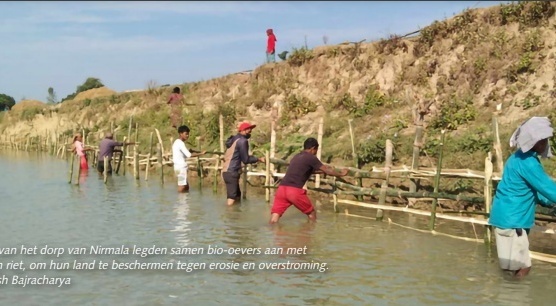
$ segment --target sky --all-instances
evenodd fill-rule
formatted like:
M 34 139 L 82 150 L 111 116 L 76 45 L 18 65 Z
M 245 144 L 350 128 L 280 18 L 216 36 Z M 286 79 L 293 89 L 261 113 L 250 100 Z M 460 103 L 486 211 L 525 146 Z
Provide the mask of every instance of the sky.
M 59 100 L 74 92 L 89 77 L 99 78 L 105 86 L 116 91 L 146 89 L 150 81 L 159 85 L 201 81 L 237 72 L 254 69 L 265 62 L 266 28 L 272 28 L 277 38 L 277 53 L 307 44 L 309 48 L 324 45 L 323 36 L 328 37 L 328 45 L 349 41 L 376 40 L 394 34 L 402 35 L 422 28 L 437 20 L 448 18 L 466 9 L 493 6 L 508 1 L 403 1 L 393 2 L 371 1 L 316 1 L 200 2 L 160 1 L 60 2 L 0 1 L 0 40 L 0 92 L 11 96 L 17 101 L 28 99 L 46 101 L 49 86 L 53 88 Z

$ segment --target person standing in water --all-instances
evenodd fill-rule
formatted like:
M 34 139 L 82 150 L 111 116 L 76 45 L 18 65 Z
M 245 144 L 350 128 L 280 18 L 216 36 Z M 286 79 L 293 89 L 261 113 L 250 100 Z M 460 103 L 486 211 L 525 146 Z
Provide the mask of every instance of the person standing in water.
M 239 185 L 239 181 L 241 174 L 242 164 L 253 164 L 259 162 L 265 162 L 265 158 L 249 155 L 249 148 L 248 139 L 250 138 L 252 130 L 257 126 L 245 121 L 238 125 L 238 133 L 234 136 L 230 136 L 226 142 L 226 150 L 224 156 L 224 162 L 222 170 L 222 177 L 226 185 L 227 195 L 227 205 L 230 206 L 234 204 L 236 200 L 241 199 L 241 191 Z
M 118 142 L 113 140 L 113 133 L 107 132 L 105 134 L 105 138 L 100 141 L 99 146 L 99 153 L 97 167 L 98 172 L 102 174 L 106 170 L 108 175 L 112 174 L 112 165 L 111 161 L 115 152 L 122 153 L 122 150 L 116 149 L 116 147 L 121 146 L 134 145 L 136 142 Z M 108 169 L 104 169 L 104 157 L 108 157 Z
M 532 266 L 529 248 L 529 241 L 528 237 L 530 230 L 534 225 L 535 217 L 535 210 L 537 203 L 543 206 L 552 207 L 556 202 L 556 184 L 546 173 L 538 157 L 548 158 L 552 156 L 548 139 L 553 137 L 553 130 L 550 120 L 546 117 L 532 117 L 515 130 L 510 140 L 510 146 L 519 148 L 511 155 L 506 162 L 501 180 L 497 187 L 489 219 L 489 224 L 495 227 L 495 236 L 500 268 L 518 277 L 527 276 Z
M 188 150 L 185 143 L 189 138 L 190 130 L 188 126 L 183 125 L 178 128 L 178 132 L 179 136 L 174 142 L 172 146 L 172 156 L 174 167 L 174 171 L 177 177 L 178 191 L 180 193 L 189 191 L 189 187 L 187 177 L 188 166 L 187 162 L 187 158 L 195 157 L 203 155 L 207 152 L 205 151 L 199 152 L 192 149 Z
M 88 165 L 87 156 L 85 152 L 89 151 L 93 151 L 93 149 L 91 148 L 85 148 L 84 144 L 83 143 L 83 137 L 80 133 L 76 133 L 73 138 L 72 151 L 73 152 L 78 156 L 79 156 L 80 162 L 80 166 L 81 170 L 88 170 Z
M 342 169 L 339 173 L 335 171 L 333 167 L 323 164 L 316 156 L 319 145 L 318 141 L 314 138 L 310 137 L 305 140 L 303 146 L 304 150 L 293 157 L 289 164 L 285 175 L 277 189 L 271 210 L 271 217 L 269 223 L 276 223 L 287 209 L 292 205 L 308 216 L 309 220 L 316 221 L 316 210 L 307 195 L 307 190 L 302 188 L 313 174 L 326 174 L 338 177 L 342 177 L 348 174 L 348 169 Z

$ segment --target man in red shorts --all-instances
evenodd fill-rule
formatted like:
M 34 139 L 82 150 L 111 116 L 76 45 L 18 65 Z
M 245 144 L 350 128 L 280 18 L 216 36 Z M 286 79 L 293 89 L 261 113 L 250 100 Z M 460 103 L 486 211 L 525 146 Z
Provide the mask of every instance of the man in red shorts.
M 309 220 L 316 221 L 316 212 L 310 200 L 307 196 L 307 192 L 303 187 L 312 174 L 320 174 L 324 173 L 333 176 L 341 177 L 347 175 L 348 170 L 344 169 L 338 174 L 332 167 L 325 165 L 315 156 L 318 150 L 319 144 L 315 138 L 307 138 L 304 143 L 304 150 L 293 157 L 289 164 L 286 173 L 277 190 L 271 211 L 271 216 L 270 223 L 276 223 L 282 215 L 292 204 L 302 212 L 308 216 Z

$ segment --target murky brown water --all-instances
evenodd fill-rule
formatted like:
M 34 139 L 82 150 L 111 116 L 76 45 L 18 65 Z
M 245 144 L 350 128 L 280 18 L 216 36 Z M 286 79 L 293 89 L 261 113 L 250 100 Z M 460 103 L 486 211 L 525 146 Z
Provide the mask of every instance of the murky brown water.
M 72 277 L 71 285 L 65 287 L 0 285 L 0 304 L 7 305 L 249 305 L 554 305 L 555 297 L 556 266 L 536 261 L 531 275 L 522 281 L 509 279 L 498 270 L 495 251 L 480 244 L 411 231 L 386 223 L 334 214 L 327 203 L 319 208 L 319 221 L 315 224 L 307 223 L 305 217 L 293 209 L 288 210 L 277 227 L 268 226 L 269 206 L 262 198 L 252 196 L 237 207 L 225 207 L 224 193 L 215 194 L 209 189 L 199 190 L 193 186 L 191 194 L 177 195 L 172 181 L 162 186 L 155 177 L 149 182 L 132 180 L 131 175 L 111 177 L 106 185 L 93 169 L 82 177 L 80 186 L 67 184 L 67 165 L 65 161 L 34 153 L 0 151 L 0 247 L 16 247 L 22 244 L 64 247 L 97 245 L 110 246 L 127 245 L 173 247 L 204 247 L 217 245 L 223 248 L 240 248 L 307 247 L 308 255 L 162 255 L 146 257 L 143 261 L 237 262 L 307 262 L 326 263 L 328 268 L 324 273 L 313 270 L 256 270 L 138 271 L 28 271 L 1 270 L 0 274 L 11 275 L 49 274 L 58 277 Z M 0 262 L 31 261 L 28 255 L 0 255 Z M 138 257 L 104 255 L 106 260 L 132 261 Z M 98 260 L 100 256 L 86 256 L 87 260 Z M 43 256 L 43 261 L 50 261 L 53 256 Z M 59 260 L 72 259 L 66 255 Z

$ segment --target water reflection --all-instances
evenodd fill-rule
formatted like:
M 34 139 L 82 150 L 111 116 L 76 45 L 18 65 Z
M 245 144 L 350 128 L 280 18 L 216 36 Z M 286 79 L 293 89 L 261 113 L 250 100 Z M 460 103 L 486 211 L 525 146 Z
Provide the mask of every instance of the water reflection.
M 502 284 L 498 284 L 498 293 L 493 300 L 497 302 L 501 305 L 506 305 L 510 306 L 515 305 L 532 305 L 531 301 L 532 302 L 530 294 L 531 283 L 530 279 L 526 279 L 518 280 L 507 274 L 504 274 L 504 281 L 502 281 Z
M 178 246 L 182 247 L 186 247 L 190 242 L 188 235 L 188 233 L 191 229 L 190 228 L 191 221 L 188 221 L 188 217 L 190 208 L 188 201 L 189 193 L 179 193 L 178 198 L 174 207 L 174 212 L 176 215 L 176 226 L 171 231 L 176 233 L 175 237 Z
M 163 261 L 172 259 L 208 263 L 255 263 L 255 268 L 232 270 L 207 270 L 188 273 L 161 271 L 68 271 L 58 274 L 44 273 L 48 275 L 73 277 L 71 288 L 0 286 L 0 304 L 37 304 L 40 300 L 43 305 L 87 304 L 126 305 L 141 304 L 224 305 L 236 300 L 247 306 L 252 305 L 553 305 L 556 295 L 553 285 L 556 265 L 534 261 L 532 273 L 523 280 L 509 279 L 499 271 L 496 248 L 408 230 L 391 224 L 332 213 L 330 206 L 319 213 L 317 223 L 307 222 L 307 218 L 293 209 L 277 226 L 269 226 L 270 204 L 255 195 L 233 207 L 226 207 L 223 193 L 213 195 L 210 189 L 200 190 L 194 188 L 189 194 L 176 194 L 174 184 L 162 184 L 155 178 L 136 187 L 138 182 L 130 174 L 109 176 L 107 184 L 92 167 L 78 186 L 68 183 L 68 161 L 47 157 L 38 159 L 36 154 L 4 154 L 0 150 L 0 169 L 8 175 L 0 176 L 0 223 L 3 227 L 0 233 L 0 247 L 24 244 L 43 244 L 65 247 L 99 244 L 106 246 L 129 245 L 147 246 L 205 247 L 209 245 L 225 248 L 271 248 L 296 249 L 307 247 L 306 254 L 265 255 L 235 254 L 180 256 L 152 256 L 140 261 Z M 329 269 L 322 273 L 315 269 L 288 270 L 267 268 L 265 264 L 288 263 L 326 263 Z M 429 218 L 395 216 L 394 220 L 426 229 Z M 446 223 L 441 226 L 456 232 L 464 226 Z M 17 255 L 5 260 L 30 260 L 30 257 Z M 29 177 L 34 177 L 33 192 L 28 192 Z M 122 261 L 133 261 L 135 256 L 117 257 Z M 51 257 L 36 257 L 41 260 L 50 261 Z
M 86 183 L 90 171 L 87 169 L 82 169 L 80 173 L 79 174 L 79 184 L 81 185 L 85 183 Z
M 295 250 L 302 250 L 303 255 L 308 255 L 313 248 L 313 243 L 314 231 L 318 223 L 308 221 L 295 226 L 289 226 L 279 223 L 272 225 L 272 229 L 274 241 L 274 247 L 283 249 L 283 254 L 280 255 L 281 258 L 285 258 L 288 249 Z

